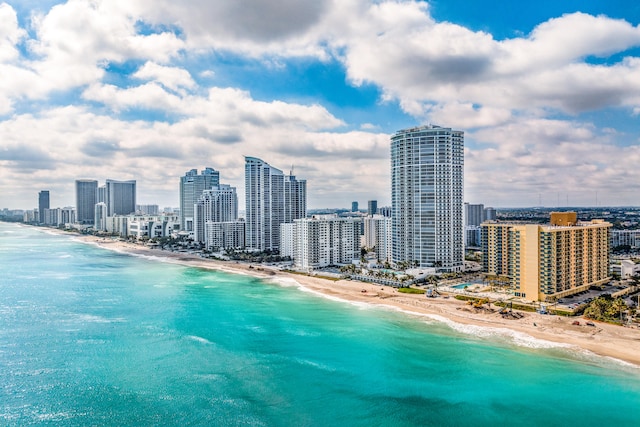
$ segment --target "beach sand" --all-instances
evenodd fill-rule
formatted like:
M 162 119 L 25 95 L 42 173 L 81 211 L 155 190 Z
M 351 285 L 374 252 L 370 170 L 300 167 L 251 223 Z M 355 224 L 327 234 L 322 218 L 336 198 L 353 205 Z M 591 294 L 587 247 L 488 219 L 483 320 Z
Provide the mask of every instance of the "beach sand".
M 333 280 L 281 271 L 267 266 L 231 261 L 205 260 L 195 255 L 150 248 L 142 245 L 91 236 L 82 236 L 78 235 L 78 239 L 108 249 L 130 254 L 158 257 L 165 261 L 173 262 L 188 266 L 250 275 L 270 281 L 295 283 L 307 290 L 346 301 L 364 303 L 389 307 L 415 315 L 428 317 L 460 326 L 461 331 L 466 326 L 478 326 L 487 332 L 492 327 L 497 334 L 509 336 L 522 334 L 523 338 L 529 337 L 588 351 L 597 355 L 609 357 L 633 364 L 640 367 L 640 329 L 595 322 L 595 326 L 586 325 L 587 320 L 581 317 L 566 317 L 526 312 L 521 312 L 522 318 L 504 317 L 496 311 L 476 309 L 464 302 L 451 297 L 426 298 L 424 294 L 404 294 L 391 287 L 348 280 Z M 580 321 L 580 326 L 571 324 L 576 320 Z

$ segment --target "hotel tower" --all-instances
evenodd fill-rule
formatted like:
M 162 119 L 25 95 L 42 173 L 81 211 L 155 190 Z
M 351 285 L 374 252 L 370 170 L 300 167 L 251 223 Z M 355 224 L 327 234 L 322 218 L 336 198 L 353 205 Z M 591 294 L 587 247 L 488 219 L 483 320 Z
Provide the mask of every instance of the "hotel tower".
M 464 133 L 453 129 L 429 125 L 397 131 L 391 138 L 392 227 L 392 241 L 393 261 L 414 263 L 421 267 L 435 267 L 438 271 L 453 272 L 463 271 L 464 262 L 463 185 L 463 157 Z
M 483 272 L 509 284 L 516 296 L 530 300 L 551 301 L 586 290 L 592 286 L 606 283 L 610 280 L 609 267 L 609 253 L 610 249 L 609 230 L 612 224 L 603 220 L 579 221 L 575 212 L 552 212 L 548 225 L 493 222 L 489 221 L 482 224 Z

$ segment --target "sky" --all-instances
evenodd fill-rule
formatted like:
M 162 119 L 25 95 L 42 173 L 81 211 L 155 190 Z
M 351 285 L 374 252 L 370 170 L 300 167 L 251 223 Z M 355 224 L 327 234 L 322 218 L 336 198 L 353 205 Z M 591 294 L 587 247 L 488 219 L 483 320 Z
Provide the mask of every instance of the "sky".
M 390 205 L 390 136 L 398 130 L 430 123 L 465 131 L 465 201 L 497 207 L 640 206 L 640 3 L 623 0 L 564 0 L 560 1 L 462 0 L 405 1 L 369 0 L 231 0 L 227 1 L 119 0 L 13 0 L 0 4 L 0 208 L 29 209 L 37 208 L 39 190 L 51 191 L 51 207 L 75 206 L 75 179 L 137 179 L 137 203 L 179 206 L 179 177 L 189 170 L 212 167 L 220 172 L 221 182 L 237 187 L 240 204 L 244 206 L 244 156 L 259 157 L 271 165 L 307 181 L 309 209 L 350 207 L 352 201 L 378 200 L 378 206 Z

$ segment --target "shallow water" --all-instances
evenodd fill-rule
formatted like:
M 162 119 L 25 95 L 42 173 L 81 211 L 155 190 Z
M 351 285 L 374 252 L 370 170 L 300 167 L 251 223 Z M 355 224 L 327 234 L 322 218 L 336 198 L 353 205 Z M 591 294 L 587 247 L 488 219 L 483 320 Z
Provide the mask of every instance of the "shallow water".
M 0 425 L 206 425 L 325 426 L 496 425 L 636 425 L 640 416 L 640 370 L 615 361 L 556 346 L 520 335 L 508 336 L 489 329 L 452 324 L 358 304 L 335 301 L 288 286 L 264 282 L 247 276 L 200 270 L 111 252 L 34 228 L 0 222 Z

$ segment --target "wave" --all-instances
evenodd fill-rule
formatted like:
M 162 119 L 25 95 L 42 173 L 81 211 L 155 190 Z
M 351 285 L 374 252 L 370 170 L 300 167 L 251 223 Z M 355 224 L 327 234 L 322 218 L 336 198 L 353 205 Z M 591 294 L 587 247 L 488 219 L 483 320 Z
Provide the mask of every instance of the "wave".
M 194 341 L 199 342 L 203 344 L 213 345 L 214 343 L 210 341 L 205 338 L 199 336 L 193 335 L 187 335 L 186 338 L 187 338 Z

